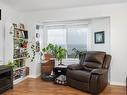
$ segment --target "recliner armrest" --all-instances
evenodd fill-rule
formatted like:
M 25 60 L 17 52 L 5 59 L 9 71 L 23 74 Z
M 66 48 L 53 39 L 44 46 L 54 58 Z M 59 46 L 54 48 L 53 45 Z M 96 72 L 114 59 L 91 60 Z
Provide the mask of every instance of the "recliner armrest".
M 91 74 L 97 75 L 101 75 L 109 71 L 106 69 L 95 69 L 91 71 Z
M 78 70 L 82 69 L 82 66 L 79 64 L 71 64 L 70 66 L 69 64 L 67 68 L 73 70 Z
M 106 69 L 95 69 L 91 71 L 91 77 L 89 83 L 90 92 L 94 95 L 98 95 L 98 93 L 99 93 L 107 86 L 108 82 L 108 70 Z

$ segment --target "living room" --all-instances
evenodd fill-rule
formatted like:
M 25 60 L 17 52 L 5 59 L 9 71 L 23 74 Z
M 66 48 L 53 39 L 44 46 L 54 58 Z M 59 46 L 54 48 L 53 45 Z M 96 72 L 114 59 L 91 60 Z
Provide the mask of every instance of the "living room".
M 20 1 L 12 0 L 0 0 L 1 11 L 1 15 L 0 26 L 1 31 L 0 37 L 1 45 L 0 52 L 1 50 L 0 57 L 1 65 L 6 65 L 9 63 L 13 63 L 14 57 L 14 39 L 13 35 L 14 30 L 10 28 L 18 29 L 20 26 L 24 29 L 20 31 L 28 31 L 27 36 L 25 36 L 25 41 L 28 40 L 28 50 L 30 57 L 27 59 L 25 59 L 28 73 L 28 77 L 26 77 L 13 83 L 13 88 L 6 91 L 3 95 L 61 95 L 65 94 L 70 95 L 87 95 L 92 94 L 86 91 L 79 90 L 74 87 L 67 85 L 54 84 L 54 80 L 52 81 L 47 81 L 43 80 L 40 76 L 42 72 L 41 73 L 41 68 L 42 64 L 47 62 L 44 57 L 44 52 L 41 51 L 50 43 L 55 40 L 60 44 L 67 43 L 64 48 L 67 52 L 71 51 L 66 47 L 69 47 L 68 44 L 73 43 L 80 42 L 78 43 L 83 44 L 84 50 L 91 51 L 99 51 L 106 52 L 106 54 L 111 55 L 111 59 L 110 66 L 108 70 L 108 86 L 99 94 L 104 95 L 126 95 L 126 78 L 127 74 L 126 55 L 127 51 L 126 50 L 127 46 L 126 44 L 127 36 L 126 38 L 127 31 L 126 27 L 127 23 L 127 14 L 126 12 L 127 8 L 127 4 L 126 0 L 116 0 L 104 1 L 106 0 L 98 1 L 96 0 L 92 1 L 84 0 L 86 1 L 80 0 L 52 0 L 54 1 L 46 0 L 48 1 L 42 0 L 24 0 Z M 68 58 L 68 55 L 66 55 L 66 60 L 64 57 L 61 64 L 66 65 L 70 65 L 74 63 L 79 63 L 79 58 Z M 87 36 L 82 37 L 84 36 L 80 33 L 75 36 L 72 32 L 78 33 L 78 31 L 82 31 L 85 30 L 83 33 Z M 55 36 L 53 29 L 57 29 L 57 31 L 61 31 L 61 34 L 57 32 Z M 101 38 L 102 37 L 99 43 L 97 38 L 98 32 Z M 48 34 L 49 30 L 53 32 L 53 34 Z M 55 65 L 60 63 L 55 61 Z M 39 47 L 35 47 L 38 45 L 37 41 L 39 43 Z M 49 38 L 55 38 L 53 40 Z M 32 49 L 31 46 L 35 46 Z M 18 38 L 19 35 L 16 34 Z M 72 48 L 77 48 L 76 46 Z M 82 43 L 85 42 L 85 44 Z M 40 49 L 38 50 L 35 49 Z

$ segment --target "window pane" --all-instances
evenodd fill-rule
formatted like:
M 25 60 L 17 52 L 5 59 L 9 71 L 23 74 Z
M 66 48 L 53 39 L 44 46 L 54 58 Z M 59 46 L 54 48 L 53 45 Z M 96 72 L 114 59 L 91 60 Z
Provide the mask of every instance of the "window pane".
M 87 48 L 87 34 L 88 28 L 86 27 L 70 27 L 69 29 L 68 27 L 67 38 L 67 44 L 68 58 L 74 58 L 76 54 L 72 49 L 75 48 L 80 51 L 85 51 Z
M 56 29 L 48 29 L 48 35 L 47 33 L 48 37 L 47 35 L 48 39 L 47 40 L 47 44 L 49 44 L 50 43 L 59 45 L 63 47 L 66 47 L 66 31 L 67 30 L 58 28 Z
M 59 45 L 67 49 L 67 57 L 70 58 L 75 58 L 75 51 L 71 50 L 75 48 L 77 49 L 75 50 L 82 51 L 86 51 L 87 49 L 87 38 L 88 26 L 86 25 L 69 25 L 65 27 L 61 26 L 53 26 L 47 27 L 47 44 L 49 44 L 50 43 Z M 76 58 L 78 57 L 77 55 Z

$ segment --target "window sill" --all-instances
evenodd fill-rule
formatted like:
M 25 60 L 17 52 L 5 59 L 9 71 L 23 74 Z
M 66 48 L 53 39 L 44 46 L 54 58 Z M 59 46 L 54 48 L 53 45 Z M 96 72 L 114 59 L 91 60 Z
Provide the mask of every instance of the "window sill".
M 79 59 L 77 58 L 65 58 L 67 59 L 63 59 L 63 61 L 79 61 Z
M 79 59 L 67 58 L 65 59 L 63 59 L 62 62 L 64 65 L 77 64 L 79 63 Z M 57 61 L 55 61 L 55 66 L 58 66 L 59 62 Z

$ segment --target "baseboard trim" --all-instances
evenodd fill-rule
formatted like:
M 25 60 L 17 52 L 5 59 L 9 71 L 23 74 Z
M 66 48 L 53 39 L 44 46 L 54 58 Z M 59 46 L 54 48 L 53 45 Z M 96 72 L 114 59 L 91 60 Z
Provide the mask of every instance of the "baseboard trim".
M 18 80 L 14 80 L 13 83 L 15 85 L 27 79 L 28 77 L 27 75 L 26 77 L 17 79 Z
M 36 78 L 40 77 L 41 74 L 36 75 L 34 76 L 35 75 L 30 75 L 27 77 L 32 78 Z
M 126 86 L 126 83 L 118 82 L 110 81 L 110 85 L 114 85 L 121 86 Z

